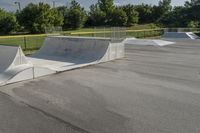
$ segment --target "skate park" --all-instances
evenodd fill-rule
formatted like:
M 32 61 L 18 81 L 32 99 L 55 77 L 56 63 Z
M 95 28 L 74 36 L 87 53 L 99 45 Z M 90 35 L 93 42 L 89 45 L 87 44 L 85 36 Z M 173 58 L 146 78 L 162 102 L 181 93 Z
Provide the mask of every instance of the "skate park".
M 126 44 L 126 40 L 133 42 L 134 38 L 125 39 L 124 47 L 125 49 L 124 57 L 113 61 L 101 60 L 105 54 L 105 50 L 108 46 L 106 41 L 110 42 L 110 39 L 99 39 L 105 42 L 106 47 L 99 51 L 101 56 L 96 56 L 89 60 L 80 63 L 95 63 L 96 65 L 92 65 L 60 73 L 64 69 L 68 69 L 61 67 L 75 63 L 79 65 L 80 58 L 73 62 L 69 59 L 63 58 L 63 53 L 54 53 L 56 48 L 49 50 L 46 44 L 37 52 L 30 56 L 22 58 L 16 58 L 14 64 L 25 63 L 28 69 L 35 65 L 43 67 L 36 71 L 50 70 L 59 71 L 59 73 L 12 84 L 0 87 L 0 97 L 2 104 L 2 109 L 8 112 L 8 115 L 3 116 L 5 120 L 13 125 L 12 130 L 18 132 L 26 130 L 30 130 L 36 132 L 38 128 L 37 123 L 41 124 L 41 129 L 52 133 L 58 130 L 62 133 L 69 132 L 93 132 L 97 133 L 102 132 L 108 133 L 113 132 L 118 133 L 125 132 L 129 133 L 136 132 L 159 132 L 162 130 L 172 132 L 178 128 L 182 130 L 182 125 L 186 126 L 181 132 L 186 133 L 197 128 L 199 123 L 198 114 L 198 109 L 194 109 L 199 103 L 198 96 L 199 78 L 200 54 L 199 50 L 200 46 L 198 42 L 193 40 L 188 41 L 182 40 L 174 41 L 175 43 L 163 46 L 146 44 L 145 40 L 143 45 L 140 38 L 139 43 Z M 24 56 L 18 47 L 2 51 L 8 54 L 15 49 L 11 57 L 15 58 L 17 52 Z M 20 124 L 24 126 L 23 129 L 14 124 L 13 118 Z M 50 37 L 49 43 L 55 44 L 58 42 L 50 40 L 52 38 L 60 39 L 60 37 Z M 70 37 L 72 43 L 74 39 L 79 39 L 84 43 L 81 37 Z M 6 65 L 1 67 L 1 71 L 5 70 L 12 61 Z M 0 126 L 3 130 L 8 125 L 3 122 Z M 193 121 L 184 121 L 181 119 L 186 119 L 191 117 Z M 106 61 L 106 63 L 96 64 L 98 61 Z M 6 95 L 9 95 L 13 100 L 8 99 Z M 65 47 L 65 51 L 71 51 Z M 93 55 L 90 51 L 87 55 Z M 71 53 L 65 53 L 72 57 Z M 193 124 L 187 127 L 188 123 Z M 182 117 L 182 113 L 187 114 Z M 51 124 L 53 128 L 48 128 Z M 10 118 L 12 115 L 12 121 Z M 152 118 L 154 121 L 152 124 Z
M 14 0 L 0 0 L 0 133 L 200 133 L 200 37 L 200 0 L 105 0 L 96 0 L 92 1 L 84 0 Z
M 90 37 L 56 36 L 50 36 L 46 37 L 43 46 L 35 53 L 26 57 L 20 47 L 7 46 L 1 45 L 1 53 L 0 79 L 0 86 L 3 86 L 9 84 L 32 79 L 58 73 L 83 67 L 96 64 L 124 58 L 125 52 L 125 45 L 141 46 L 145 46 L 164 47 L 169 45 L 173 45 L 181 40 L 189 40 L 193 41 L 198 40 L 198 36 L 191 32 L 164 32 L 160 39 L 139 39 L 131 37 L 125 37 L 116 40 L 112 40 L 112 38 L 98 37 Z

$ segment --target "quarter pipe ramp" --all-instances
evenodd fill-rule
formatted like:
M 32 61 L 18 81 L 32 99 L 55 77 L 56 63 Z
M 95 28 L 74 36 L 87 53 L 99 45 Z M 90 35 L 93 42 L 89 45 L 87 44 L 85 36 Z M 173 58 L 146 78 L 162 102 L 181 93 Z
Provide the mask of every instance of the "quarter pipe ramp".
M 111 39 L 102 38 L 76 37 L 56 36 L 58 37 L 47 37 L 42 48 L 38 52 L 33 55 L 29 57 L 25 57 L 20 47 L 1 46 L 0 50 L 0 56 L 1 54 L 0 61 L 0 86 L 12 83 L 29 79 L 33 79 L 39 77 L 52 74 L 69 70 L 86 66 L 100 63 L 105 62 L 116 59 L 124 57 L 124 43 L 120 41 L 111 42 Z

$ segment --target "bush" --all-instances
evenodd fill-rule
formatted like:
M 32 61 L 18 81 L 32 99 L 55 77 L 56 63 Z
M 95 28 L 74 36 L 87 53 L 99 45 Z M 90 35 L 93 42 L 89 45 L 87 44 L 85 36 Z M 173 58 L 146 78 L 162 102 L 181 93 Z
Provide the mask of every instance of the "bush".
M 17 27 L 17 23 L 15 15 L 11 13 L 7 12 L 2 9 L 0 9 L 0 34 L 7 34 L 11 32 L 11 31 L 15 31 Z
M 198 28 L 200 25 L 198 21 L 190 21 L 187 26 L 189 28 Z

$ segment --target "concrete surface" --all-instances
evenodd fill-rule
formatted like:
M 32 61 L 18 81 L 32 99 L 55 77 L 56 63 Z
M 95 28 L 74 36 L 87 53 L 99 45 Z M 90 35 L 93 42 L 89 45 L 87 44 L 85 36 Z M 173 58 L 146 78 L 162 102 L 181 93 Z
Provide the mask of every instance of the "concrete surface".
M 146 46 L 138 46 L 132 45 L 126 46 L 126 57 L 123 59 L 71 71 L 34 80 L 2 87 L 0 89 L 0 132 L 7 133 L 40 132 L 47 133 L 64 132 L 65 129 L 67 133 L 75 132 L 98 133 L 200 133 L 200 67 L 200 46 L 199 42 L 186 41 L 164 47 Z

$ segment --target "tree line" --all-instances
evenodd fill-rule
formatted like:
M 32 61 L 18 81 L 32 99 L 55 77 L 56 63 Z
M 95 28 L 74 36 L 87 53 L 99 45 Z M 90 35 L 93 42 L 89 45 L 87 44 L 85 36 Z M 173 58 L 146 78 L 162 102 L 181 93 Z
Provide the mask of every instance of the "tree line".
M 15 13 L 7 12 L 6 10 L 0 9 L 0 34 L 8 34 L 14 31 L 19 32 L 40 33 L 44 33 L 46 28 L 50 28 L 56 26 L 61 26 L 65 29 L 76 29 L 84 27 L 105 26 L 127 26 L 127 27 L 139 24 L 155 23 L 163 27 L 191 27 L 193 28 L 200 27 L 200 16 L 199 12 L 200 8 L 200 0 L 192 0 L 185 2 L 184 6 L 179 6 L 171 7 L 171 0 L 160 0 L 158 5 L 143 4 L 139 5 L 134 5 L 130 4 L 121 6 L 117 6 L 114 4 L 114 0 L 98 0 L 98 2 L 90 6 L 89 11 L 85 10 L 76 0 L 72 0 L 68 6 L 62 6 L 53 8 L 48 4 L 44 3 L 40 3 L 36 4 L 31 3 L 21 10 L 17 10 Z

